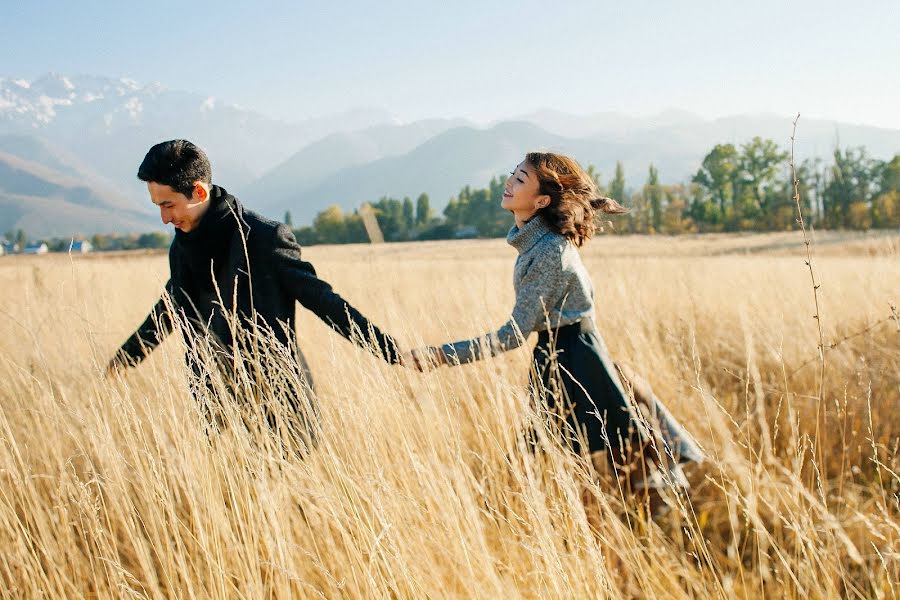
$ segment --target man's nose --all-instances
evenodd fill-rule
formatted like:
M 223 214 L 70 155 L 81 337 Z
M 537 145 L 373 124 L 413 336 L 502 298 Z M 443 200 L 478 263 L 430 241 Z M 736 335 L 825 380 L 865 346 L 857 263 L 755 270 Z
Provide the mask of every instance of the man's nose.
M 161 219 L 163 224 L 168 224 L 171 220 L 167 211 L 161 209 L 160 213 Z

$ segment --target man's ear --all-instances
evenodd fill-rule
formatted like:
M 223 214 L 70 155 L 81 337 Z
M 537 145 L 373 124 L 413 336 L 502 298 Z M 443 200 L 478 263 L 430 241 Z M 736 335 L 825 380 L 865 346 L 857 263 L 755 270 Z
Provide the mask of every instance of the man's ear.
M 206 202 L 209 198 L 209 190 L 207 186 L 204 182 L 198 181 L 194 181 L 193 198 L 200 202 Z

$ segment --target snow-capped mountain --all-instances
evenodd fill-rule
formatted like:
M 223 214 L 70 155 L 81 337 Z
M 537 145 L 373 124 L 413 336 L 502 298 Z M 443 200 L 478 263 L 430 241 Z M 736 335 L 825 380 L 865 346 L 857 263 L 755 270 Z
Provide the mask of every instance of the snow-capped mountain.
M 9 129 L 31 128 L 39 130 L 71 120 L 83 121 L 85 117 L 99 115 L 108 129 L 129 122 L 133 123 L 140 120 L 143 107 L 142 97 L 157 95 L 164 89 L 158 84 L 143 86 L 130 79 L 112 79 L 88 76 L 68 77 L 51 73 L 31 82 L 24 79 L 0 79 L 0 124 Z M 86 112 L 83 107 L 93 105 Z
M 131 79 L 90 76 L 67 76 L 51 73 L 32 81 L 14 78 L 0 79 L 0 134 L 33 134 L 48 140 L 74 153 L 100 175 L 114 181 L 134 181 L 134 174 L 146 150 L 153 144 L 166 139 L 182 138 L 191 139 L 206 149 L 213 163 L 214 177 L 237 189 L 285 159 L 307 143 L 339 131 L 351 131 L 390 121 L 391 115 L 381 110 L 359 110 L 330 117 L 287 123 L 223 102 L 214 96 L 169 89 L 158 83 L 143 84 Z

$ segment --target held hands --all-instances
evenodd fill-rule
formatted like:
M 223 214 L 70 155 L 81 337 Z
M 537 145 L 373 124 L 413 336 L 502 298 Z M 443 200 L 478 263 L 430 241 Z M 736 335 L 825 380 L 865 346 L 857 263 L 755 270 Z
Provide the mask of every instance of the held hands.
M 113 379 L 124 370 L 120 362 L 115 359 L 111 359 L 108 363 L 104 372 L 104 377 L 107 379 Z
M 117 376 L 121 376 L 133 363 L 130 363 L 121 352 L 117 352 L 108 363 L 104 372 L 104 377 L 108 379 L 113 379 Z
M 440 366 L 448 364 L 447 357 L 440 347 L 426 346 L 424 347 L 404 352 L 401 359 L 403 366 L 416 369 L 420 372 L 429 372 Z

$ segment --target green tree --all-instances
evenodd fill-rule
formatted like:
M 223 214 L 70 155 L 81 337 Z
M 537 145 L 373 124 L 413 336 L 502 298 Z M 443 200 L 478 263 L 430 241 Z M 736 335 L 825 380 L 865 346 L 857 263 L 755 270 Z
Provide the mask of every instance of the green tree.
M 726 212 L 726 207 L 733 201 L 736 176 L 738 171 L 738 153 L 733 144 L 718 144 L 705 156 L 697 173 L 693 176 L 692 180 L 706 190 L 718 205 L 718 214 L 724 216 Z
M 661 225 L 661 231 L 667 234 L 676 234 L 692 232 L 696 230 L 696 226 L 688 213 L 687 191 L 684 186 L 680 184 L 669 186 L 664 186 L 664 192 L 666 196 L 665 208 L 663 210 L 663 221 Z
M 136 245 L 138 248 L 151 249 L 168 248 L 171 239 L 168 234 L 161 232 L 153 232 L 139 235 L 136 241 Z
M 344 221 L 345 226 L 344 243 L 366 243 L 370 241 L 361 215 L 357 209 L 351 214 L 346 215 Z
M 417 225 L 421 227 L 426 225 L 432 220 L 432 214 L 429 197 L 427 193 L 421 193 L 417 199 L 416 204 L 416 216 L 415 220 Z
M 320 237 L 314 227 L 310 226 L 304 226 L 294 230 L 292 230 L 298 243 L 302 246 L 309 246 L 321 243 Z
M 778 185 L 777 175 L 779 170 L 788 159 L 788 153 L 780 149 L 774 141 L 761 138 L 757 136 L 741 147 L 740 164 L 741 177 L 743 181 L 750 190 L 756 205 L 751 208 L 763 212 L 777 208 L 771 201 L 775 196 L 768 193 L 776 189 Z M 745 213 L 739 216 L 752 218 L 758 215 Z
M 96 234 L 91 237 L 91 244 L 96 251 L 106 251 L 116 249 L 116 245 L 113 236 L 106 234 Z
M 405 239 L 407 230 L 404 212 L 403 203 L 399 200 L 387 197 L 383 197 L 372 205 L 380 228 L 384 236 L 385 240 L 394 241 Z
M 663 221 L 662 204 L 662 197 L 663 193 L 659 181 L 658 171 L 655 166 L 651 163 L 649 167 L 648 179 L 645 188 L 645 196 L 648 204 L 649 216 L 649 223 L 652 228 L 652 232 L 659 232 Z
M 414 205 L 409 197 L 404 197 L 402 208 L 404 227 L 405 232 L 408 233 L 414 229 L 416 224 Z
M 890 191 L 879 195 L 873 202 L 872 211 L 872 223 L 874 227 L 891 228 L 895 228 L 900 227 L 900 192 L 896 191 Z
M 875 197 L 884 181 L 884 164 L 868 157 L 865 149 L 861 147 L 854 149 L 844 149 L 836 148 L 833 154 L 833 162 L 830 172 L 830 179 L 825 188 L 825 197 L 827 206 L 826 221 L 829 227 L 840 227 L 849 225 L 851 206 L 855 203 L 869 204 Z M 853 222 L 858 226 L 866 221 L 859 216 L 861 209 L 857 206 L 853 211 Z
M 649 219 L 650 215 L 647 199 L 643 189 L 633 192 L 630 202 L 632 208 L 627 215 L 628 217 L 629 228 L 630 232 L 644 234 L 650 231 L 651 224 Z
M 872 219 L 874 227 L 888 227 L 892 228 L 900 226 L 900 154 L 895 154 L 891 161 L 883 163 L 879 180 L 879 193 L 872 203 Z
M 287 210 L 284 215 L 284 224 L 288 225 L 290 227 L 294 226 L 293 225 L 291 211 Z
M 824 210 L 822 205 L 824 193 L 825 179 L 824 167 L 821 158 L 815 157 L 803 161 L 796 169 L 796 173 L 802 208 L 804 212 L 804 220 L 813 225 L 817 226 L 822 223 Z M 793 181 L 788 177 L 786 194 L 791 198 L 791 205 L 794 210 L 793 195 Z
M 601 175 L 600 173 L 593 164 L 589 164 L 586 170 L 587 175 L 591 178 L 597 190 L 599 195 L 605 195 L 605 188 L 602 182 Z
M 626 197 L 625 186 L 626 185 L 623 166 L 621 162 L 617 160 L 614 177 L 610 184 L 609 193 L 611 198 L 620 202 L 625 202 Z
M 344 243 L 346 236 L 346 228 L 343 210 L 338 205 L 334 205 L 319 213 L 318 213 L 313 223 L 313 227 L 322 243 Z
M 880 186 L 879 194 L 894 192 L 900 192 L 900 154 L 895 154 L 891 160 L 883 164 L 880 175 L 879 188 Z

